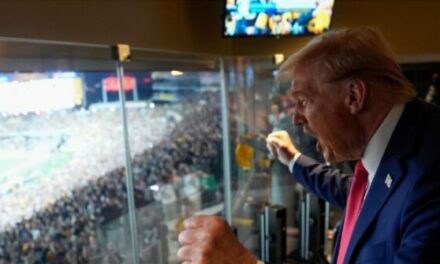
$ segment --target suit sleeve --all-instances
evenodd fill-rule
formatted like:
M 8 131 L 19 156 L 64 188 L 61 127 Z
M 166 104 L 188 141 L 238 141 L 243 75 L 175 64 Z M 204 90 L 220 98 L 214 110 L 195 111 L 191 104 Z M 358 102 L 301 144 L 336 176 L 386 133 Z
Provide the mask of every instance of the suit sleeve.
M 423 263 L 439 263 L 440 237 L 440 183 L 439 166 L 435 166 L 438 168 L 435 171 L 424 175 L 415 181 L 412 189 L 408 194 L 402 214 L 403 221 L 401 226 L 402 240 L 394 258 L 394 263 L 398 264 Z
M 293 167 L 293 177 L 307 189 L 321 198 L 343 209 L 345 208 L 348 194 L 348 190 L 351 183 L 351 178 L 349 175 L 341 173 L 340 171 L 329 166 L 318 162 L 302 154 L 296 161 Z

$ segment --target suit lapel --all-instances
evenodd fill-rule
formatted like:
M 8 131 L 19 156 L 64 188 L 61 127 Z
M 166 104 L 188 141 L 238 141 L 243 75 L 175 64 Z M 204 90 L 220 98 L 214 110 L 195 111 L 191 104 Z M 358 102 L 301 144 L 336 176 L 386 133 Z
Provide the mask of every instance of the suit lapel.
M 385 161 L 382 161 L 378 169 L 366 198 L 363 205 L 360 213 L 347 250 L 345 260 L 349 260 L 356 246 L 371 223 L 375 218 L 390 195 L 399 183 L 403 174 L 398 159 L 394 158 L 391 158 Z M 385 183 L 385 181 L 389 174 L 393 178 L 392 183 L 389 189 Z
M 337 231 L 337 236 L 335 242 L 333 250 L 333 254 L 331 262 L 331 264 L 335 264 L 337 263 L 337 259 L 339 251 L 340 242 L 342 234 L 342 228 L 344 224 L 345 214 L 345 212 L 342 216 L 341 224 L 340 225 L 338 233 Z
M 402 157 L 406 155 L 411 151 L 417 136 L 419 129 L 422 125 L 425 116 L 428 111 L 426 104 L 416 101 L 412 101 L 407 104 L 403 113 L 394 131 L 377 171 L 366 198 L 365 199 L 354 230 L 352 234 L 352 237 L 345 256 L 345 263 L 349 263 L 354 251 L 370 225 L 378 214 L 390 195 L 399 184 L 405 173 L 400 161 Z

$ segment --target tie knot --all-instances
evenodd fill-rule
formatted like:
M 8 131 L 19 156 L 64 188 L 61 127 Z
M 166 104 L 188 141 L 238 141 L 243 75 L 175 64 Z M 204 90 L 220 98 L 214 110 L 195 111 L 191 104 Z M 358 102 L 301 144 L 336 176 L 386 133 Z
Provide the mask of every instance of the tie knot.
M 365 168 L 361 160 L 358 160 L 355 165 L 354 173 L 354 177 L 357 178 L 359 178 L 359 180 L 364 180 L 368 179 L 368 172 Z

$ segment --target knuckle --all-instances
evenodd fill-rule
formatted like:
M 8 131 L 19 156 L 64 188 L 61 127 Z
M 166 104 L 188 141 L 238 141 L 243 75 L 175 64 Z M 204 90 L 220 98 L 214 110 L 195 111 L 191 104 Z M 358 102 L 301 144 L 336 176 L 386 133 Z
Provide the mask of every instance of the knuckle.
M 179 248 L 177 252 L 177 257 L 181 260 L 188 260 L 191 254 L 190 250 L 188 246 L 182 246 L 184 247 Z
M 178 242 L 181 244 L 185 244 L 189 242 L 189 231 L 185 230 L 180 233 L 179 232 L 178 238 Z
M 214 225 L 217 226 L 224 226 L 226 225 L 226 221 L 223 218 L 219 217 L 215 217 L 213 220 Z
M 212 232 L 211 234 L 217 235 L 221 234 L 227 229 L 228 225 L 226 221 L 222 218 L 220 217 L 216 217 L 212 222 Z
M 202 233 L 201 237 L 201 241 L 205 242 L 203 243 L 207 245 L 208 245 L 213 242 L 213 238 L 211 234 L 209 232 L 206 232 Z
M 178 242 L 182 244 L 185 238 L 185 231 L 183 231 L 179 233 L 178 236 Z

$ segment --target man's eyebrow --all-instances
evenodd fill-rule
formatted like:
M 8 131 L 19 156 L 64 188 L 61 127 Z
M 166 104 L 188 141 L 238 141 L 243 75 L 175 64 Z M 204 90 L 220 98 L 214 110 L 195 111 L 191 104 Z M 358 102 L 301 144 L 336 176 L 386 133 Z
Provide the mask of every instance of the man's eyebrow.
M 290 94 L 290 95 L 295 97 L 300 96 L 304 96 L 308 97 L 309 95 L 309 93 L 305 91 L 301 91 L 293 90 L 295 91 L 291 91 Z

